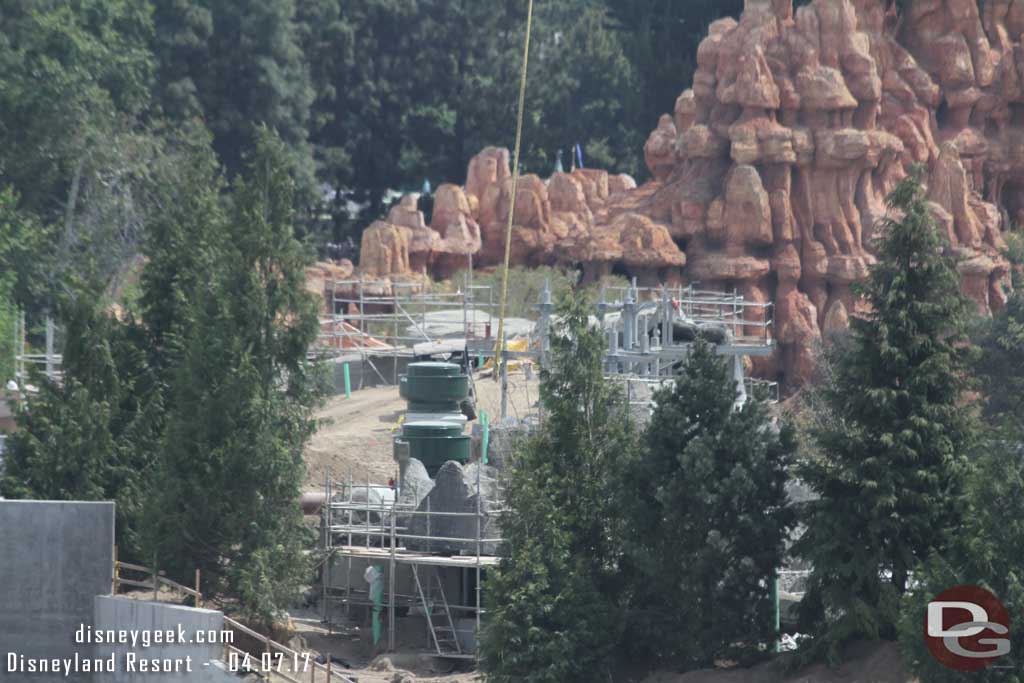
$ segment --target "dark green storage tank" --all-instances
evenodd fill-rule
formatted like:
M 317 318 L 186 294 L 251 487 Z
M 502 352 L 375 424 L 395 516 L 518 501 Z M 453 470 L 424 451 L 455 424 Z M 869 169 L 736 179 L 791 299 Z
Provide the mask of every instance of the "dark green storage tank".
M 405 454 L 422 462 L 430 476 L 434 476 L 445 462 L 452 460 L 462 463 L 468 462 L 471 454 L 471 436 L 462 434 L 462 425 L 441 421 L 421 421 L 403 424 L 402 435 L 394 439 L 394 454 L 396 460 L 400 460 L 400 456 Z
M 407 375 L 400 377 L 400 396 L 408 402 L 408 411 L 415 413 L 459 413 L 461 402 L 469 397 L 469 377 L 463 374 L 460 366 L 452 363 L 436 362 L 419 362 L 408 365 Z

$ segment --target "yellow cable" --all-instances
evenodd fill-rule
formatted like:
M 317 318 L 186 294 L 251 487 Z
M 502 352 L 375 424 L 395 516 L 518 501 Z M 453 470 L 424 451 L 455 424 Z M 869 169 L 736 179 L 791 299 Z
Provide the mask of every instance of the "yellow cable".
M 504 323 L 507 299 L 507 289 L 509 276 L 511 236 L 513 224 L 514 213 L 517 197 L 517 187 L 519 175 L 519 163 L 523 121 L 524 115 L 529 51 L 532 26 L 533 0 L 528 0 L 528 8 L 522 68 L 519 95 L 512 175 L 511 199 L 505 237 L 504 267 L 500 302 L 497 347 L 495 366 L 495 379 L 500 378 L 504 346 Z

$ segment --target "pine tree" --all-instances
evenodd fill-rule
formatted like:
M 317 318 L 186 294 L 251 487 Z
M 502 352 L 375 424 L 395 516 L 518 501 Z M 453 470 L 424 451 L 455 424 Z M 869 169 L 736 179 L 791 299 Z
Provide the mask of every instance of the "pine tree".
M 764 403 L 753 398 L 737 409 L 737 388 L 728 364 L 706 342 L 694 346 L 674 385 L 654 394 L 655 408 L 646 432 L 646 449 L 625 468 L 621 488 L 628 516 L 627 553 L 633 592 L 628 616 L 629 644 L 639 656 L 683 669 L 708 666 L 717 658 L 749 658 L 776 640 L 771 592 L 776 570 L 782 565 L 786 536 L 794 518 L 786 499 L 787 470 L 797 447 L 793 428 L 775 424 Z
M 620 584 L 617 569 L 622 530 L 610 496 L 617 461 L 632 451 L 635 439 L 621 396 L 603 377 L 604 334 L 588 327 L 588 308 L 582 298 L 570 298 L 558 306 L 563 328 L 552 337 L 551 369 L 542 372 L 541 397 L 545 417 L 541 427 L 514 458 L 505 482 L 506 515 L 501 519 L 506 557 L 487 580 L 488 618 L 481 644 L 481 663 L 487 680 L 502 683 L 580 683 L 607 679 L 620 629 L 616 606 Z
M 308 540 L 298 502 L 304 469 L 301 451 L 314 426 L 311 417 L 318 386 L 306 354 L 318 331 L 315 299 L 303 287 L 307 254 L 293 235 L 293 186 L 288 152 L 278 138 L 263 128 L 256 141 L 246 177 L 235 181 L 224 240 L 213 256 L 212 281 L 198 284 L 190 315 L 194 322 L 183 342 L 183 354 L 169 387 L 169 411 L 160 464 L 146 514 L 148 546 L 159 567 L 179 576 L 201 568 L 206 594 L 234 594 L 252 615 L 269 621 L 306 580 L 303 550 Z
M 168 156 L 168 163 L 156 173 L 153 201 L 157 209 L 147 227 L 141 251 L 147 262 L 141 273 L 140 313 L 150 336 L 150 358 L 162 381 L 168 382 L 167 372 L 180 362 L 183 340 L 190 334 L 193 324 L 194 302 L 211 280 L 215 261 L 226 240 L 226 217 L 221 195 L 224 188 L 220 175 L 220 168 L 210 146 L 209 135 L 195 130 L 196 141 L 184 142 L 181 148 Z
M 60 317 L 65 322 L 67 341 L 63 350 L 62 377 L 58 383 L 40 375 L 32 380 L 40 388 L 37 395 L 28 395 L 26 408 L 18 415 L 18 429 L 9 439 L 0 491 L 6 497 L 57 500 L 115 500 L 117 504 L 117 539 L 124 554 L 133 555 L 139 548 L 138 532 L 146 479 L 150 476 L 162 409 L 162 396 L 147 363 L 144 333 L 131 321 L 122 324 L 101 307 L 102 298 L 87 289 L 61 306 Z
M 1008 301 L 1006 309 L 985 325 L 977 341 L 981 351 L 975 368 L 981 389 L 985 396 L 984 413 L 987 420 L 995 424 L 1007 423 L 1024 432 L 1024 350 L 1024 292 L 1018 289 Z
M 819 389 L 822 407 L 810 432 L 818 452 L 804 460 L 798 474 L 821 498 L 808 504 L 805 519 L 807 530 L 794 551 L 813 564 L 810 590 L 802 608 L 808 625 L 833 661 L 841 655 L 842 644 L 854 638 L 894 638 L 899 596 L 906 591 L 909 571 L 934 551 L 942 551 L 963 521 L 965 480 L 969 467 L 967 455 L 974 430 L 972 416 L 962 405 L 966 379 L 966 354 L 961 346 L 968 307 L 954 266 L 942 253 L 940 241 L 916 176 L 905 178 L 888 198 L 890 211 L 900 216 L 883 224 L 876 263 L 859 292 L 870 306 L 870 313 L 852 318 L 849 342 L 836 359 L 830 381 Z
M 973 458 L 977 464 L 969 480 L 969 511 L 948 550 L 935 554 L 914 571 L 915 586 L 903 600 L 899 634 L 905 661 L 914 673 L 930 683 L 958 683 L 964 676 L 937 663 L 926 649 L 921 633 L 928 602 L 944 590 L 961 585 L 983 585 L 1001 600 L 1013 619 L 1024 612 L 1024 573 L 1021 569 L 1020 548 L 1024 546 L 1024 401 L 1020 400 L 1024 368 L 1024 295 L 1018 291 L 1011 298 L 1006 308 L 992 320 L 984 322 L 977 342 L 981 352 L 975 367 L 984 401 L 985 430 Z M 999 669 L 990 668 L 971 674 L 972 679 L 984 683 L 1024 683 L 1021 665 L 1024 660 L 1024 631 L 1011 623 L 1011 653 L 997 662 Z
M 971 474 L 969 490 L 970 508 L 963 525 L 946 551 L 932 556 L 914 571 L 915 587 L 904 597 L 899 629 L 901 647 L 907 667 L 922 680 L 931 683 L 959 683 L 965 680 L 965 674 L 940 665 L 926 649 L 922 631 L 928 602 L 945 590 L 959 585 L 974 585 L 986 587 L 1002 602 L 1011 616 L 1011 653 L 995 662 L 1002 668 L 990 668 L 970 674 L 970 680 L 980 683 L 1024 683 L 1024 630 L 1019 627 L 1019 616 L 1024 614 L 1024 575 L 1020 560 L 1020 550 L 1024 543 L 1024 430 L 1003 428 L 993 430 L 983 442 L 976 456 L 977 467 Z

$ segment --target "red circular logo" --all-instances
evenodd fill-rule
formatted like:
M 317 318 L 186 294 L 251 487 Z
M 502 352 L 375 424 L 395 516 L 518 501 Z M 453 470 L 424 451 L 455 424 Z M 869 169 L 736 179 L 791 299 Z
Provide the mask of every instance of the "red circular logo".
M 1009 633 L 1010 621 L 1008 611 L 998 598 L 989 591 L 977 586 L 966 585 L 951 588 L 941 593 L 929 603 L 925 616 L 924 629 L 927 648 L 936 659 L 948 668 L 966 672 L 979 671 L 1010 651 Z

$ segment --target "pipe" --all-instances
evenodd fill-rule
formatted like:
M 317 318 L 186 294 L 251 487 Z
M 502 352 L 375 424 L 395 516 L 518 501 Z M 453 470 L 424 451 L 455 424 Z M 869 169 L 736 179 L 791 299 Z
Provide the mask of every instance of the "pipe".
M 325 492 L 304 492 L 300 498 L 300 506 L 305 516 L 318 514 L 327 497 Z

